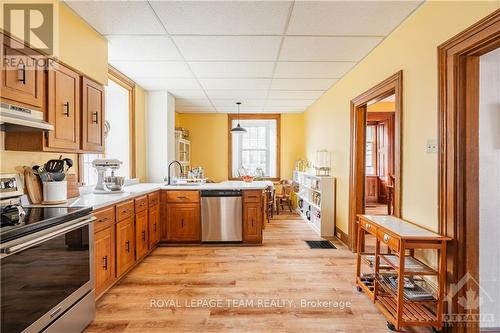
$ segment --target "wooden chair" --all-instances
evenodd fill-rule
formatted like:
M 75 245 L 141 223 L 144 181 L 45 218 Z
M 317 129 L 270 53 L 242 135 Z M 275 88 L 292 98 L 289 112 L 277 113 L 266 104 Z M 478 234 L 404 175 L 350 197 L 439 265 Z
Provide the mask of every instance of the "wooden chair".
M 395 176 L 391 174 L 390 176 L 389 174 L 389 181 L 387 185 L 386 183 L 387 197 L 387 214 L 391 216 L 394 212 L 394 192 Z
M 266 214 L 268 222 L 269 223 L 270 223 L 270 219 L 272 219 L 274 215 L 275 199 L 275 191 L 273 186 L 270 186 L 265 189 L 266 199 Z
M 284 205 L 287 205 L 291 213 L 293 211 L 292 208 L 291 194 L 292 190 L 293 182 L 290 180 L 281 180 L 280 183 L 281 189 L 281 193 L 277 194 L 276 197 L 276 206 L 277 214 L 279 215 L 280 208 L 283 210 Z

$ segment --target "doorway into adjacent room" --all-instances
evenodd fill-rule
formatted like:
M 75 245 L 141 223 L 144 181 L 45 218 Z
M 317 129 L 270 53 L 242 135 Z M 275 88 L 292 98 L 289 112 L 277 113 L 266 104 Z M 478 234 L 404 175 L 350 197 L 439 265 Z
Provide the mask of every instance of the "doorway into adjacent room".
M 349 196 L 349 226 L 351 251 L 357 248 L 357 232 L 356 215 L 361 214 L 387 214 L 400 217 L 401 187 L 401 143 L 402 95 L 402 70 L 393 75 L 357 97 L 351 101 L 351 146 Z
M 365 155 L 365 213 L 377 215 L 392 215 L 394 208 L 394 145 L 395 96 L 394 94 L 379 101 L 375 100 L 371 101 L 367 104 L 365 139 L 366 146 Z

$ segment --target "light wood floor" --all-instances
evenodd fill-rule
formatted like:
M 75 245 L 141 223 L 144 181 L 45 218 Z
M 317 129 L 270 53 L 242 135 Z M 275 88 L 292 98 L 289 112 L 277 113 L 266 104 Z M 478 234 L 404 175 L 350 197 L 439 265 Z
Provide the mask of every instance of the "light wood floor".
M 371 204 L 366 206 L 365 208 L 365 212 L 366 214 L 379 215 L 386 215 L 388 210 L 387 205 L 388 204 L 383 204 L 378 203 L 374 204 Z
M 320 239 L 306 223 L 294 216 L 279 215 L 267 225 L 264 236 L 264 246 L 257 247 L 163 247 L 156 250 L 97 302 L 97 318 L 85 332 L 268 332 L 388 332 L 385 319 L 363 294 L 357 292 L 354 286 L 355 256 L 337 241 L 337 250 L 309 249 L 304 240 Z M 339 308 L 333 303 L 329 306 L 312 307 L 301 304 L 301 300 L 317 301 L 350 302 L 352 307 Z M 182 306 L 151 307 L 151 300 L 175 300 Z M 186 307 L 197 301 L 220 301 L 222 306 Z M 267 307 L 265 302 L 277 301 L 292 301 L 293 305 Z M 240 301 L 254 302 L 254 306 L 238 306 Z M 226 305 L 228 300 L 233 301 L 232 306 Z

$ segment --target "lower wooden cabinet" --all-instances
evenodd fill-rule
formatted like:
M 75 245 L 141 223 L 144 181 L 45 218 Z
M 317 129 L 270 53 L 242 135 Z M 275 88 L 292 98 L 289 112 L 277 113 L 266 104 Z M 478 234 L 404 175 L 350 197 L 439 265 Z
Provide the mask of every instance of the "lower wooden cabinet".
M 243 211 L 243 241 L 251 243 L 260 243 L 262 240 L 262 211 L 261 207 L 259 203 L 245 203 Z
M 130 268 L 134 265 L 135 261 L 135 237 L 134 218 L 133 216 L 116 223 L 116 262 L 117 268 L 116 266 L 117 277 L 119 277 Z
M 94 238 L 94 247 L 95 285 L 96 295 L 100 295 L 104 291 L 114 282 L 116 277 L 115 272 L 115 231 L 113 225 L 95 233 Z
M 201 241 L 201 228 L 200 205 L 196 203 L 180 204 L 169 204 L 167 208 L 166 235 L 166 241 L 195 242 Z
M 148 210 L 143 210 L 136 214 L 135 215 L 135 222 L 136 252 L 136 256 L 137 260 L 142 259 L 148 252 L 149 247 L 148 232 Z
M 158 204 L 154 206 L 149 208 L 149 248 L 151 249 L 155 247 L 160 240 L 160 205 Z

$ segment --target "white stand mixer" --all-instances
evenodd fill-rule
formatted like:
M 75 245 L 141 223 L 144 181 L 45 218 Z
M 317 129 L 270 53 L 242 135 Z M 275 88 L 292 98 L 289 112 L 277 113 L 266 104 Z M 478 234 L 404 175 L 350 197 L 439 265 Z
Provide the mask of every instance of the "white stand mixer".
M 107 189 L 104 185 L 107 170 L 111 168 L 111 176 L 114 177 L 114 171 L 120 169 L 120 167 L 123 162 L 116 159 L 96 159 L 92 161 L 93 167 L 97 169 L 98 174 L 98 178 L 97 183 L 94 190 L 94 193 L 99 194 L 103 194 L 118 193 L 123 192 L 123 189 L 116 191 L 111 191 Z

